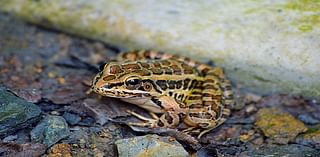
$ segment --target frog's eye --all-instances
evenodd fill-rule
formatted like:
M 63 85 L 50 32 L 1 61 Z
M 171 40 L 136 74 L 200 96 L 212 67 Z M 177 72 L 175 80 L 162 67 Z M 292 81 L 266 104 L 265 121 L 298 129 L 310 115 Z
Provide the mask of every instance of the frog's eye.
M 126 84 L 128 89 L 136 89 L 140 87 L 142 83 L 141 79 L 137 77 L 132 77 L 128 78 L 125 82 L 125 84 Z
M 103 71 L 104 68 L 107 63 L 104 63 L 99 66 L 99 71 Z

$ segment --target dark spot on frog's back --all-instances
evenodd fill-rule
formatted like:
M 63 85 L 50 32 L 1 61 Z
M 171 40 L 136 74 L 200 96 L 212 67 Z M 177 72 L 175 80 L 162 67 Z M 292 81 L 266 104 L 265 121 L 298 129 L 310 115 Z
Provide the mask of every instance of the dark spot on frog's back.
M 110 68 L 110 73 L 113 74 L 118 74 L 123 72 L 123 71 L 119 65 L 112 65 Z
M 171 63 L 170 62 L 166 60 L 162 60 L 160 63 L 164 66 L 169 66 Z
M 132 73 L 136 73 L 140 75 L 141 76 L 149 76 L 152 74 L 147 70 L 143 69 L 141 70 L 140 69 L 132 71 Z
M 186 90 L 188 88 L 189 84 L 190 81 L 192 81 L 188 78 L 184 80 L 183 83 L 183 90 Z
M 173 65 L 169 67 L 171 67 L 171 69 L 173 69 L 174 74 L 179 75 L 183 74 L 182 73 L 182 71 L 177 65 Z
M 164 108 L 161 101 L 160 101 L 156 98 L 151 98 L 151 102 L 152 101 L 157 105 L 163 109 Z
M 198 81 L 196 80 L 192 80 L 188 88 L 190 90 L 194 88 L 195 88 L 198 83 Z
M 178 80 L 180 81 L 176 81 L 176 89 L 180 89 L 182 86 L 182 80 Z
M 201 100 L 202 98 L 202 96 L 189 96 L 189 98 L 187 99 L 192 100 Z
M 175 87 L 176 81 L 170 80 L 169 82 L 168 80 L 169 89 L 175 89 Z
M 193 74 L 194 72 L 192 67 L 184 63 L 181 65 L 184 71 L 184 74 Z
M 141 62 L 138 63 L 144 68 L 149 68 L 151 66 L 147 63 Z
M 104 82 L 105 81 L 109 81 L 112 80 L 116 78 L 114 75 L 110 75 L 103 77 Z
M 153 65 L 155 68 L 161 68 L 161 64 L 158 62 L 154 62 Z
M 153 68 L 149 69 L 151 70 L 153 74 L 158 75 L 164 74 L 163 73 L 163 71 L 159 68 Z
M 168 87 L 167 82 L 164 80 L 157 80 L 156 83 L 162 90 L 166 90 Z
M 193 74 L 194 73 L 193 70 L 184 70 L 184 74 Z
M 166 74 L 170 75 L 173 74 L 173 70 L 167 67 L 163 68 L 163 69 L 165 73 Z
M 128 70 L 140 69 L 140 66 L 137 64 L 123 64 L 122 67 L 123 69 Z

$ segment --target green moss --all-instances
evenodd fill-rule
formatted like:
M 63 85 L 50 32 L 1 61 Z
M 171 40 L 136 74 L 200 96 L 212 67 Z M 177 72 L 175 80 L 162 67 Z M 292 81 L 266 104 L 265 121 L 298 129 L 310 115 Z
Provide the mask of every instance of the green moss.
M 307 32 L 311 31 L 314 27 L 316 27 L 320 28 L 320 15 L 311 15 L 309 16 L 305 16 L 296 21 L 296 24 L 300 27 L 298 27 L 300 31 Z
M 302 11 L 309 11 L 316 12 L 320 11 L 320 1 L 318 0 L 295 0 L 297 1 L 287 3 L 285 6 L 286 9 Z
M 265 136 L 269 137 L 274 140 L 275 143 L 284 144 L 286 144 L 297 136 L 299 133 L 307 131 L 307 129 L 304 124 L 300 121 L 294 118 L 292 115 L 282 112 L 276 108 L 263 108 L 258 111 L 257 116 L 257 120 L 255 124 L 258 128 L 260 128 L 265 135 Z
M 318 0 L 297 0 L 297 1 L 286 3 L 288 4 L 285 4 L 284 8 L 289 11 L 294 11 L 301 12 L 301 15 L 303 15 L 292 22 L 292 25 L 296 26 L 301 32 L 309 32 L 313 30 L 315 28 L 320 28 L 320 14 L 319 16 L 320 8 L 320 1 Z M 308 12 L 308 14 L 303 14 L 303 12 Z
M 246 10 L 243 12 L 246 16 L 246 14 L 250 14 L 254 13 L 258 11 L 260 11 L 260 9 L 258 8 L 251 8 Z

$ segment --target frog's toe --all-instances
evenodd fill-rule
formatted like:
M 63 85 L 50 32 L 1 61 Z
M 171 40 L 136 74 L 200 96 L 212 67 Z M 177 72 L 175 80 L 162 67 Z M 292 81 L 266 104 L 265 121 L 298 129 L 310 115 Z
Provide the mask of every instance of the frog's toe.
M 190 128 L 189 128 L 182 130 L 183 133 L 190 134 L 199 134 L 201 131 L 201 129 L 196 127 L 192 127 Z
M 135 126 L 144 127 L 148 127 L 153 128 L 157 126 L 156 123 L 157 125 L 157 121 L 155 120 L 151 120 L 153 121 L 141 122 L 129 122 L 128 125 Z
M 146 121 L 144 122 L 129 122 L 128 124 L 133 126 L 148 127 L 152 128 L 157 127 L 157 124 L 159 120 L 157 119 L 156 118 L 155 115 L 152 115 L 153 118 L 154 118 L 156 119 L 149 118 L 148 118 L 133 111 L 127 110 L 128 113 L 132 115 L 141 120 Z

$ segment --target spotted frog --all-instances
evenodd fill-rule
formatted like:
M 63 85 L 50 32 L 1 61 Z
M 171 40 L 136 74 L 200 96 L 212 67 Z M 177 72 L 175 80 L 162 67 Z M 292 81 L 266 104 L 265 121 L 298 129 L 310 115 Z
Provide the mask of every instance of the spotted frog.
M 188 58 L 170 54 L 147 50 L 140 50 L 121 53 L 116 61 L 104 64 L 100 67 L 100 71 L 95 77 L 92 84 L 92 90 L 102 96 L 118 98 L 124 101 L 138 106 L 150 112 L 151 118 L 143 116 L 141 114 L 131 111 L 127 111 L 132 115 L 142 120 L 141 122 L 130 122 L 129 125 L 135 126 L 155 128 L 161 127 L 170 128 L 175 128 L 182 123 L 189 127 L 181 131 L 198 135 L 199 138 L 206 133 L 223 123 L 230 114 L 230 107 L 233 103 L 232 89 L 230 83 L 225 77 L 221 68 L 211 66 L 193 61 Z

